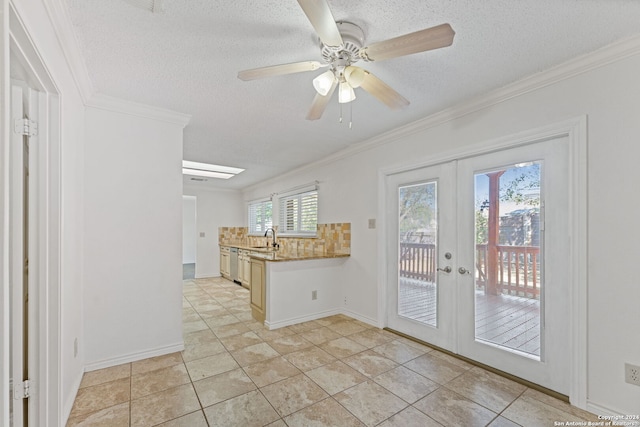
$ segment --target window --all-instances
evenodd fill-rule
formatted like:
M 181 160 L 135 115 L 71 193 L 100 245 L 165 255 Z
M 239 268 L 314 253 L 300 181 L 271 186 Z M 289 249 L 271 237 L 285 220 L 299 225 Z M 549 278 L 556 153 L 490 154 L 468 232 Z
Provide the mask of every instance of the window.
M 312 189 L 299 193 L 282 196 L 280 198 L 280 210 L 279 214 L 280 220 L 278 232 L 282 235 L 292 235 L 315 236 L 317 232 L 317 216 L 318 200 L 317 189 Z
M 264 234 L 268 228 L 272 227 L 272 203 L 269 199 L 265 200 L 249 202 L 248 210 L 249 228 L 249 234 Z

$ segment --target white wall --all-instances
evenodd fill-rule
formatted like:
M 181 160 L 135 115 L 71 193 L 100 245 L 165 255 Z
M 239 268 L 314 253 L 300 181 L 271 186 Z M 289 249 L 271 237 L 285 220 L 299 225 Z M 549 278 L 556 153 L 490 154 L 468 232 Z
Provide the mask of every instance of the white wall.
M 196 209 L 197 224 L 196 257 L 196 278 L 213 277 L 220 276 L 220 256 L 218 242 L 218 227 L 236 227 L 245 226 L 244 217 L 245 206 L 242 202 L 242 195 L 240 191 L 198 187 L 194 186 L 184 186 L 183 195 L 195 196 L 197 200 Z M 200 233 L 205 233 L 204 237 L 200 237 Z
M 84 236 L 85 254 L 84 289 L 86 366 L 90 370 L 178 350 L 182 347 L 181 309 L 182 279 L 182 177 L 181 172 L 183 125 L 127 113 L 129 104 L 111 99 L 106 102 L 123 113 L 102 108 L 102 100 L 86 111 L 85 174 L 84 182 L 85 223 Z
M 331 259 L 310 260 L 291 262 L 266 262 L 266 314 L 265 325 L 271 329 L 275 329 L 340 313 L 343 304 L 341 289 L 343 285 L 341 278 L 346 264 L 350 262 L 350 258 L 335 258 Z M 312 299 L 312 294 L 315 290 L 317 299 Z
M 190 196 L 183 196 L 183 217 L 182 240 L 182 254 L 183 252 L 182 260 L 183 264 L 190 264 L 196 262 L 196 237 L 197 233 L 196 222 L 196 197 Z
M 377 286 L 377 247 L 387 242 L 377 240 L 376 230 L 367 229 L 367 218 L 376 218 L 378 210 L 378 170 L 403 165 L 411 165 L 441 153 L 588 114 L 588 316 L 588 399 L 589 409 L 630 414 L 640 413 L 640 387 L 624 383 L 624 362 L 640 363 L 640 341 L 637 328 L 640 323 L 640 287 L 633 268 L 637 262 L 640 227 L 636 226 L 640 200 L 635 196 L 640 176 L 637 160 L 640 155 L 640 86 L 637 81 L 640 70 L 640 41 L 634 40 L 631 46 L 621 46 L 632 55 L 592 70 L 578 69 L 576 75 L 534 88 L 526 84 L 516 85 L 501 98 L 496 94 L 493 102 L 473 109 L 458 109 L 450 111 L 436 119 L 407 127 L 383 143 L 373 140 L 368 150 L 352 149 L 353 155 L 326 161 L 246 190 L 243 199 L 250 200 L 314 180 L 319 180 L 319 222 L 352 222 L 351 260 L 345 264 L 343 283 L 348 310 L 364 318 L 383 321 L 384 313 L 378 313 Z

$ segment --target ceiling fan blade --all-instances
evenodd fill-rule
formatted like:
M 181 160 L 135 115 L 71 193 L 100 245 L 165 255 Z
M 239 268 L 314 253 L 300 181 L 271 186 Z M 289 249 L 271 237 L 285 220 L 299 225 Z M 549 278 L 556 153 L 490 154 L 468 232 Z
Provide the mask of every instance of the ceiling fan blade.
M 369 72 L 365 70 L 365 75 L 360 87 L 369 93 L 392 109 L 400 109 L 409 105 L 409 101 L 381 80 Z
M 366 60 L 371 61 L 378 61 L 412 54 L 445 47 L 452 45 L 455 33 L 449 24 L 441 24 L 441 25 L 401 36 L 391 39 L 373 44 L 360 50 L 360 56 Z
M 337 47 L 343 45 L 343 40 L 329 6 L 326 0 L 297 0 L 321 40 L 326 46 Z
M 326 65 L 316 61 L 305 61 L 301 62 L 278 65 L 246 70 L 238 72 L 238 78 L 245 81 L 268 77 L 283 75 L 316 70 Z
M 313 102 L 309 111 L 306 117 L 307 120 L 315 120 L 320 119 L 334 92 L 337 86 L 337 81 L 334 81 L 326 96 L 323 96 L 316 92 Z

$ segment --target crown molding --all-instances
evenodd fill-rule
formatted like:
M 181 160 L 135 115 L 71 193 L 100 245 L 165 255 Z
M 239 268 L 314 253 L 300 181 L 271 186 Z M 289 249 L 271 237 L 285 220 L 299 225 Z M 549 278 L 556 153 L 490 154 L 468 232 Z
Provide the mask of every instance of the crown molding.
M 238 195 L 238 196 L 242 195 L 242 191 L 237 189 L 206 186 L 207 185 L 200 186 L 189 184 L 183 184 L 183 195 L 191 195 L 186 193 L 192 192 L 219 193 L 227 193 L 233 195 Z
M 67 64 L 70 70 L 77 88 L 84 103 L 90 99 L 94 91 L 84 59 L 81 53 L 76 35 L 63 0 L 42 0 L 43 3 L 52 23 L 55 33 Z
M 104 95 L 95 92 L 89 76 L 88 70 L 80 49 L 64 0 L 42 0 L 51 21 L 66 62 L 70 70 L 81 97 L 85 106 L 147 118 L 180 125 L 184 128 L 190 122 L 191 116 L 185 114 Z
M 191 115 L 177 112 L 170 110 L 126 100 L 102 94 L 94 94 L 86 103 L 87 107 L 105 110 L 119 113 L 176 124 L 185 127 L 191 119 Z
M 478 111 L 568 79 L 590 71 L 625 59 L 640 54 L 640 35 L 630 37 L 620 40 L 597 50 L 574 58 L 554 67 L 527 77 L 454 106 L 351 146 L 324 158 L 268 180 L 244 188 L 243 191 L 249 191 L 261 186 L 301 172 L 338 161 L 364 151 L 370 150 L 427 130 Z

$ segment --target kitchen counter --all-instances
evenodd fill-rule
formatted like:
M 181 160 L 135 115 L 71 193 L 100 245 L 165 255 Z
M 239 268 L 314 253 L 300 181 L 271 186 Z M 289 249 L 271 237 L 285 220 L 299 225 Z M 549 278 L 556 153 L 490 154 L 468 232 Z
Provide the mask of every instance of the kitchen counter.
M 350 257 L 350 254 L 340 253 L 322 253 L 318 251 L 283 251 L 265 247 L 251 247 L 234 244 L 230 244 L 228 245 L 221 245 L 219 246 L 233 247 L 244 250 L 249 252 L 250 257 L 273 262 L 278 262 L 299 261 L 319 259 L 329 259 Z
M 253 258 L 257 258 L 268 261 L 275 262 L 298 261 L 321 259 L 343 258 L 350 257 L 350 254 L 336 254 L 302 253 L 280 253 L 276 251 L 269 251 L 271 252 L 250 253 L 249 256 Z
M 346 303 L 342 295 L 349 263 L 349 256 L 302 258 L 284 258 L 279 260 L 288 262 L 276 262 L 256 256 L 250 256 L 251 271 L 250 304 L 253 318 L 271 330 L 320 318 L 339 312 Z
M 222 256 L 226 258 L 221 261 L 221 272 L 228 270 L 225 263 L 232 249 L 237 247 L 242 267 L 238 269 L 241 275 L 241 284 L 247 282 L 247 286 L 250 291 L 250 305 L 253 318 L 262 323 L 269 329 L 275 329 L 335 314 L 347 302 L 340 297 L 345 277 L 345 270 L 350 253 L 327 252 L 322 245 L 309 245 L 303 250 L 282 247 L 277 250 L 266 246 L 258 247 L 232 243 L 220 244 Z

